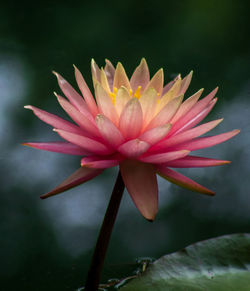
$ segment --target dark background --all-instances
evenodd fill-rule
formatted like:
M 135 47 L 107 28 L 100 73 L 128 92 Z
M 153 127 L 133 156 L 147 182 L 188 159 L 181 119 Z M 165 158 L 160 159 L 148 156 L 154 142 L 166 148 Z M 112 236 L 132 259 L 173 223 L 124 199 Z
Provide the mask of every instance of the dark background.
M 121 60 L 130 76 L 142 57 L 147 59 L 152 76 L 159 67 L 164 67 L 166 83 L 179 72 L 184 76 L 193 68 L 194 76 L 187 97 L 204 86 L 206 94 L 219 84 L 219 102 L 207 120 L 224 117 L 224 121 L 214 133 L 240 128 L 241 134 L 226 143 L 204 151 L 204 155 L 233 161 L 230 166 L 183 171 L 191 178 L 216 191 L 217 195 L 213 198 L 200 195 L 178 188 L 159 178 L 160 196 L 160 207 L 155 223 L 150 223 L 143 219 L 125 193 L 107 257 L 103 278 L 122 277 L 131 272 L 131 266 L 139 256 L 157 258 L 164 254 L 175 251 L 193 242 L 225 234 L 250 231 L 250 200 L 249 196 L 250 142 L 249 134 L 250 128 L 250 44 L 249 1 L 128 1 L 43 1 L 39 2 L 9 1 L 1 2 L 0 17 L 0 169 L 1 178 L 0 213 L 0 290 L 74 290 L 83 286 L 92 251 L 115 178 L 117 169 L 110 169 L 101 176 L 73 190 L 44 201 L 39 200 L 39 195 L 52 188 L 79 167 L 79 157 L 38 151 L 20 146 L 23 141 L 50 141 L 59 139 L 48 126 L 23 109 L 23 105 L 31 104 L 65 117 L 52 92 L 60 90 L 51 71 L 55 69 L 75 86 L 72 63 L 76 64 L 91 87 L 90 61 L 92 56 L 101 67 L 106 57 L 114 63 Z

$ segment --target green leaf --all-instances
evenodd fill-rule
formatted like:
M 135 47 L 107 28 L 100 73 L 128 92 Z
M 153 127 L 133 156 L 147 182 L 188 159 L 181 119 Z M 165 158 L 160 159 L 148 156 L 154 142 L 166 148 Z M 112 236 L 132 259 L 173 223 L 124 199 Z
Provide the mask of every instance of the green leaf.
M 193 244 L 184 249 L 172 254 L 163 256 L 148 267 L 146 271 L 121 288 L 122 291 L 166 291 L 170 290 L 179 291 L 201 291 L 205 290 L 210 291 L 250 291 L 250 234 L 234 234 L 220 237 Z

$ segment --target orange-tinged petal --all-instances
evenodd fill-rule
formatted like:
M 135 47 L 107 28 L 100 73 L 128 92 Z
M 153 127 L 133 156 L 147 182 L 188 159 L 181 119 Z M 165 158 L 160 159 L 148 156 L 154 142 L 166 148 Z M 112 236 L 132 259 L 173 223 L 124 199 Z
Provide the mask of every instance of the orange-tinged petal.
M 40 198 L 44 199 L 63 192 L 79 185 L 83 183 L 92 179 L 102 173 L 103 170 L 99 169 L 93 169 L 85 167 L 82 167 L 75 172 L 69 177 L 54 189 L 51 191 L 41 196 Z
M 113 87 L 118 89 L 122 86 L 126 87 L 129 91 L 131 88 L 130 83 L 124 68 L 120 62 L 117 65 L 115 72 L 114 79 Z
M 149 164 L 145 164 L 137 161 L 127 160 L 122 162 L 120 166 L 122 178 L 129 193 L 136 206 L 143 216 L 150 221 L 154 220 L 155 217 L 158 210 L 158 189 L 155 169 L 153 165 Z
M 138 87 L 141 86 L 143 92 L 145 88 L 149 82 L 150 78 L 149 71 L 145 58 L 142 58 L 142 59 L 139 65 L 135 70 L 130 80 L 131 87 L 133 91 L 134 93 Z
M 143 115 L 140 103 L 137 98 L 132 98 L 126 105 L 123 110 L 120 117 L 119 127 L 125 139 L 132 139 L 138 137 L 141 131 L 143 122 Z
M 157 166 L 157 172 L 159 175 L 172 183 L 173 183 L 179 186 L 190 190 L 193 191 L 208 195 L 212 195 L 216 194 L 212 191 L 199 184 L 187 177 L 181 174 L 163 166 L 159 166 L 158 168 Z
M 160 96 L 162 92 L 163 88 L 164 77 L 163 73 L 163 69 L 161 69 L 156 72 L 156 73 L 150 81 L 146 87 L 145 91 L 146 90 L 149 88 L 154 88 L 157 92 L 159 95 Z

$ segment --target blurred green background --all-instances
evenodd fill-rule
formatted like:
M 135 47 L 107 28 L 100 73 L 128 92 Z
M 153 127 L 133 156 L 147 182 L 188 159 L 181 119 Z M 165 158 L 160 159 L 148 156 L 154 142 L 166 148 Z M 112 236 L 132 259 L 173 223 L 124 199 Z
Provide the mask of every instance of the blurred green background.
M 219 101 L 207 120 L 224 117 L 224 122 L 213 132 L 218 133 L 237 128 L 243 129 L 241 134 L 224 144 L 203 151 L 204 155 L 233 161 L 232 165 L 215 168 L 184 170 L 185 174 L 218 193 L 213 199 L 178 188 L 159 178 L 160 196 L 159 212 L 154 223 L 150 223 L 142 218 L 126 193 L 123 199 L 109 249 L 103 274 L 103 282 L 112 277 L 121 277 L 131 272 L 131 266 L 137 258 L 146 256 L 156 258 L 197 241 L 225 234 L 250 231 L 250 192 L 249 188 L 250 158 L 250 25 L 249 21 L 250 1 L 216 1 L 127 1 L 52 1 L 28 2 L 7 1 L 1 3 L 0 18 L 0 138 L 1 147 L 0 158 L 1 167 L 0 224 L 0 290 L 74 290 L 83 286 L 92 251 L 118 169 L 110 169 L 101 176 L 68 192 L 44 201 L 39 200 L 39 195 L 51 189 L 80 166 L 78 157 L 45 152 L 23 147 L 19 143 L 26 141 L 51 141 L 59 139 L 51 128 L 23 109 L 24 105 L 31 104 L 65 117 L 64 112 L 60 109 L 52 92 L 59 90 L 55 77 L 51 74 L 52 69 L 58 71 L 75 86 L 72 63 L 76 64 L 91 87 L 90 61 L 92 56 L 101 67 L 106 57 L 114 63 L 121 60 L 130 76 L 142 57 L 147 59 L 152 75 L 162 66 L 165 71 L 166 83 L 178 73 L 184 76 L 193 68 L 194 76 L 187 97 L 204 86 L 205 94 L 219 85 Z

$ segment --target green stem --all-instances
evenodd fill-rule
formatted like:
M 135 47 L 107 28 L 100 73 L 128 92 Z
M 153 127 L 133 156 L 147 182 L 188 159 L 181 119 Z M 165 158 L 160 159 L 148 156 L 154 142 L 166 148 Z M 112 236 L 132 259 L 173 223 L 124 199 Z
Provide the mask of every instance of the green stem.
M 119 171 L 113 191 L 110 200 L 108 207 L 106 211 L 97 242 L 95 248 L 85 285 L 85 291 L 94 291 L 98 290 L 98 288 L 101 276 L 101 273 L 105 257 L 113 228 L 119 208 L 122 196 L 125 188 L 123 180 L 120 171 Z

